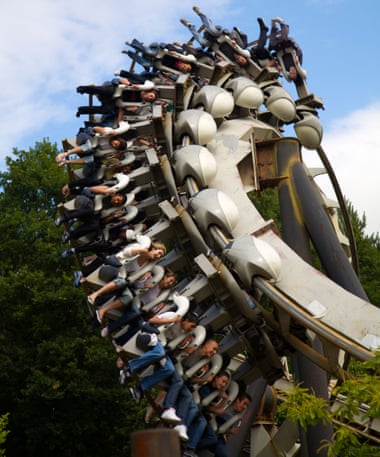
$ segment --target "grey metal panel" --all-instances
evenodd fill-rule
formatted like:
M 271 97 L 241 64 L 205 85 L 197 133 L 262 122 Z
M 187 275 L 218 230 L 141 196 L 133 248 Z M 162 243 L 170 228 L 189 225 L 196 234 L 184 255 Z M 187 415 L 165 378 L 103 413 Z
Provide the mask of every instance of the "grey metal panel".
M 319 319 L 324 323 L 349 339 L 361 344 L 363 348 L 372 349 L 362 340 L 370 335 L 380 339 L 380 309 L 372 305 L 368 302 L 348 292 L 344 289 L 305 262 L 281 240 L 279 236 L 270 229 L 257 236 L 276 249 L 282 260 L 282 268 L 279 277 L 275 283 L 275 287 L 284 293 L 305 310 L 309 312 L 310 306 L 316 299 L 327 312 Z M 215 140 L 207 146 L 215 156 L 218 164 L 218 173 L 209 185 L 221 190 L 233 199 L 240 211 L 239 221 L 233 230 L 234 237 L 249 233 L 255 233 L 265 222 L 246 194 L 238 175 L 236 165 L 236 157 L 238 153 L 240 140 L 237 135 L 244 130 L 236 122 L 237 134 L 231 135 L 227 135 L 233 127 L 228 120 L 225 127 L 222 123 Z

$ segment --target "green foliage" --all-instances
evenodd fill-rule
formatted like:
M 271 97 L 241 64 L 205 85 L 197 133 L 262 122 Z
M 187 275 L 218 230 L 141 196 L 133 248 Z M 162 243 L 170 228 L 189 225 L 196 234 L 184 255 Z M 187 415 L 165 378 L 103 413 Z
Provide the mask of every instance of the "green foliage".
M 45 140 L 28 151 L 14 151 L 14 158 L 7 157 L 7 171 L 0 173 L 0 264 L 1 305 L 0 310 L 0 414 L 9 413 L 9 428 L 11 432 L 7 439 L 7 454 L 24 456 L 47 455 L 78 457 L 111 455 L 115 457 L 129 455 L 129 432 L 142 426 L 142 414 L 131 399 L 129 391 L 119 385 L 115 351 L 99 335 L 99 328 L 90 321 L 84 292 L 72 286 L 75 259 L 61 260 L 61 230 L 56 228 L 53 222 L 57 203 L 61 201 L 60 189 L 67 180 L 65 172 L 54 163 L 58 148 Z
M 357 212 L 348 201 L 347 205 L 356 240 L 359 262 L 359 269 L 360 279 L 371 303 L 377 306 L 380 306 L 380 290 L 379 286 L 380 264 L 380 238 L 378 233 L 369 235 L 365 233 L 366 223 L 366 219 L 365 214 L 360 218 Z
M 315 396 L 314 394 L 310 393 L 308 389 L 297 386 L 283 393 L 286 397 L 286 402 L 281 403 L 278 408 L 278 414 L 285 414 L 286 417 L 294 422 L 298 422 L 302 428 L 306 430 L 308 426 L 315 425 L 320 421 L 325 424 L 330 418 L 327 402 L 323 398 Z
M 363 363 L 351 362 L 350 371 L 355 378 L 346 382 L 336 390 L 335 394 L 345 399 L 334 411 L 330 411 L 328 402 L 316 397 L 305 389 L 298 387 L 285 394 L 287 401 L 279 405 L 276 412 L 277 418 L 288 418 L 298 423 L 305 429 L 319 422 L 334 422 L 335 430 L 332 443 L 325 443 L 329 457 L 337 456 L 362 457 L 373 457 L 380 454 L 379 448 L 363 436 L 355 432 L 355 418 L 360 413 L 365 421 L 380 417 L 380 358 L 378 353 L 375 357 Z M 380 239 L 379 234 L 367 235 L 366 230 L 366 220 L 365 213 L 361 218 L 350 202 L 346 202 L 355 237 L 359 260 L 360 279 L 371 303 L 380 307 L 380 289 L 379 285 L 380 269 Z M 266 189 L 259 193 L 253 193 L 249 196 L 260 213 L 266 220 L 272 219 L 276 222 L 276 226 L 281 230 L 279 203 L 276 189 Z M 320 268 L 316 254 L 312 247 L 313 265 Z M 362 404 L 366 405 L 366 410 L 362 409 Z
M 260 213 L 265 220 L 268 220 L 272 219 L 276 224 L 278 230 L 281 231 L 280 214 L 280 209 L 277 189 L 273 188 L 268 188 L 263 191 L 259 192 L 252 192 L 248 194 L 249 197 Z
M 72 274 L 75 267 L 75 259 L 62 260 L 59 255 L 61 248 L 61 232 L 53 223 L 57 203 L 61 201 L 60 189 L 67 179 L 63 170 L 57 167 L 54 159 L 59 150 L 45 139 L 27 151 L 13 151 L 13 156 L 6 159 L 7 171 L 0 173 L 0 288 L 1 292 L 0 323 L 0 455 L 5 455 L 4 444 L 6 438 L 8 455 L 72 457 L 111 455 L 115 457 L 129 455 L 129 432 L 143 427 L 141 407 L 136 407 L 126 388 L 119 386 L 114 349 L 98 336 L 99 328 L 89 321 L 85 297 L 82 291 L 72 287 Z M 331 413 L 325 401 L 298 387 L 290 394 L 287 402 L 281 405 L 279 413 L 299 422 L 303 428 L 321 421 L 331 420 L 350 425 L 361 403 L 367 404 L 366 417 L 380 417 L 380 388 L 378 378 L 380 359 L 376 358 L 354 367 L 358 380 L 345 383 L 337 393 L 348 398 L 344 406 Z M 365 231 L 365 215 L 361 219 L 350 206 L 359 251 L 361 278 L 372 303 L 380 305 L 379 270 L 379 255 L 380 240 L 378 235 L 366 236 Z M 328 443 L 330 455 L 342 455 L 356 457 L 374 456 L 373 447 L 346 427 L 337 426 L 333 443 Z M 276 190 L 269 189 L 252 197 L 264 219 L 273 219 L 280 230 L 279 204 Z
M 326 445 L 328 448 L 328 456 L 334 457 L 337 455 L 349 455 L 353 457 L 356 455 L 357 449 L 359 449 L 361 444 L 358 436 L 349 429 L 345 427 L 338 427 L 334 433 L 334 444 L 328 443 Z
M 380 417 L 380 351 L 373 358 L 361 363 L 357 362 L 355 368 L 356 378 L 348 380 L 334 390 L 334 407 L 330 407 L 329 401 L 317 397 L 306 389 L 296 385 L 288 391 L 282 393 L 286 400 L 278 406 L 278 414 L 289 419 L 298 424 L 305 430 L 310 426 L 316 425 L 320 420 L 322 423 L 331 422 L 335 425 L 332 442 L 324 443 L 321 448 L 326 447 L 328 456 L 372 457 L 379 454 L 379 449 L 369 438 L 359 433 L 357 427 L 358 416 L 363 421 L 368 423 L 372 420 Z
M 7 430 L 9 416 L 9 412 L 0 416 L 0 457 L 5 457 L 6 454 L 5 445 L 6 440 L 9 433 L 9 430 Z
M 35 148 L 28 152 L 15 150 L 14 154 L 16 159 L 7 158 L 8 171 L 0 173 L 0 188 L 4 191 L 0 192 L 0 209 L 2 216 L 0 220 L 0 268 L 0 272 L 7 273 L 12 270 L 16 270 L 26 264 L 31 270 L 40 268 L 41 264 L 54 271 L 59 266 L 55 256 L 51 256 L 51 251 L 57 251 L 58 234 L 52 222 L 57 203 L 61 200 L 60 190 L 66 179 L 64 172 L 55 165 L 54 158 L 58 151 L 56 147 L 45 141 L 41 143 L 37 143 Z

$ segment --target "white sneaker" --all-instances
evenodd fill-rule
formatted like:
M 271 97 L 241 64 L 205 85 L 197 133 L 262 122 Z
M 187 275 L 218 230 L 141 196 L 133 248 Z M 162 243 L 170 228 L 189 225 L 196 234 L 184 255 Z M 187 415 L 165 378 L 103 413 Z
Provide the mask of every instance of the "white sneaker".
M 101 324 L 102 323 L 102 319 L 100 317 L 99 310 L 96 310 L 95 312 L 97 321 Z
M 127 241 L 136 241 L 136 235 L 135 231 L 131 229 L 127 229 L 126 232 L 125 231 Z
M 189 436 L 187 434 L 187 429 L 185 425 L 181 424 L 174 427 L 174 431 L 175 429 L 179 435 L 180 439 L 185 442 L 189 440 Z
M 180 423 L 181 421 L 181 419 L 177 416 L 174 408 L 169 408 L 165 410 L 164 410 L 162 414 L 161 415 L 161 419 L 162 419 L 168 422 L 175 423 Z
M 101 332 L 101 336 L 103 337 L 107 337 L 105 336 L 109 335 L 109 331 L 107 326 L 103 327 L 105 328 L 102 328 Z

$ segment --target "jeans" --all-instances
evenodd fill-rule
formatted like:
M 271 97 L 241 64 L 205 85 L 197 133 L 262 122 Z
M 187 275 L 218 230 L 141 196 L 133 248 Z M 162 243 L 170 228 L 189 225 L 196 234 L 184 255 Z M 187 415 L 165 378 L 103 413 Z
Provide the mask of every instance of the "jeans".
M 189 424 L 198 412 L 198 407 L 193 398 L 192 393 L 189 389 L 186 384 L 183 384 L 178 394 L 175 407 L 177 415 L 184 421 L 185 425 Z
M 184 422 L 187 427 L 189 427 L 198 414 L 200 410 L 198 405 L 196 403 L 193 398 L 192 398 L 190 402 L 187 406 L 187 411 Z
M 134 302 L 132 302 L 128 308 L 129 308 L 121 317 L 116 320 L 111 321 L 108 325 L 109 334 L 113 332 L 119 328 L 125 325 L 130 324 L 137 319 L 140 318 L 140 312 L 138 308 Z
M 162 359 L 166 354 L 161 342 L 159 340 L 156 345 L 151 349 L 140 356 L 138 358 L 132 359 L 128 362 L 129 367 L 132 373 L 140 372 L 146 368 L 150 365 L 155 363 Z
M 171 408 L 176 408 L 176 402 L 181 390 L 184 385 L 184 381 L 177 371 L 173 364 L 174 370 L 172 375 L 168 381 L 170 386 L 165 397 L 164 404 L 164 409 Z
M 144 377 L 140 379 L 140 386 L 143 391 L 145 391 L 149 389 L 155 385 L 171 376 L 175 371 L 175 367 L 173 363 L 169 357 L 167 357 L 164 366 L 160 365 L 154 373 L 150 375 Z
M 196 449 L 207 427 L 207 421 L 203 415 L 199 415 L 193 419 L 191 423 L 188 427 L 187 432 L 189 437 L 189 441 L 187 443 L 187 447 L 191 449 Z
M 228 457 L 227 451 L 223 440 L 220 436 L 219 438 L 217 434 L 210 425 L 206 425 L 206 427 L 201 439 L 198 444 L 197 448 L 198 450 L 205 449 L 209 449 L 213 452 L 215 457 Z

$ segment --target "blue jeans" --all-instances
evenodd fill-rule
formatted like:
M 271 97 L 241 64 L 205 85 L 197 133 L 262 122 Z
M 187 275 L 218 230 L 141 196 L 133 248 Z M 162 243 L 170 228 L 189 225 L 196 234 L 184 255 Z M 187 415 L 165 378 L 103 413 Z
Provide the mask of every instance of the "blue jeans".
M 185 425 L 190 424 L 193 419 L 196 415 L 199 410 L 198 407 L 193 398 L 192 393 L 189 389 L 186 384 L 183 384 L 181 388 L 177 397 L 175 409 L 176 409 L 176 413 L 183 421 Z
M 162 359 L 166 354 L 161 342 L 159 340 L 156 345 L 151 349 L 138 357 L 134 359 L 129 360 L 128 364 L 130 369 L 132 373 L 139 372 Z
M 165 409 L 170 408 L 176 408 L 177 399 L 179 395 L 184 384 L 183 378 L 179 374 L 173 364 L 174 370 L 171 377 L 168 380 L 169 384 L 169 388 L 165 397 L 163 405 Z
M 146 376 L 140 379 L 140 386 L 143 391 L 145 391 L 151 388 L 155 385 L 164 380 L 170 377 L 175 371 L 175 367 L 173 363 L 169 357 L 166 357 L 165 365 L 159 367 L 153 374 Z
M 134 302 L 132 302 L 128 307 L 128 308 L 123 315 L 119 318 L 110 322 L 108 326 L 109 333 L 113 333 L 116 330 L 125 325 L 130 324 L 141 316 L 141 314 L 138 308 Z
M 215 457 L 228 457 L 227 451 L 223 439 L 217 435 L 210 425 L 206 425 L 206 428 L 203 434 L 201 439 L 198 444 L 197 448 L 198 450 L 205 449 L 209 449 L 213 452 Z
M 116 343 L 120 346 L 122 346 L 134 336 L 140 329 L 140 328 L 137 321 L 137 323 L 133 323 L 133 325 L 130 325 L 127 331 L 122 334 L 114 339 Z
M 187 443 L 187 447 L 195 450 L 197 447 L 208 425 L 205 417 L 200 413 L 199 415 L 192 419 L 190 425 L 188 425 L 187 432 L 189 437 L 189 441 Z
M 186 416 L 184 422 L 188 428 L 196 417 L 200 410 L 198 405 L 196 403 L 192 397 L 191 400 L 186 406 L 187 408 Z M 180 409 L 180 413 L 182 414 L 182 412 Z

